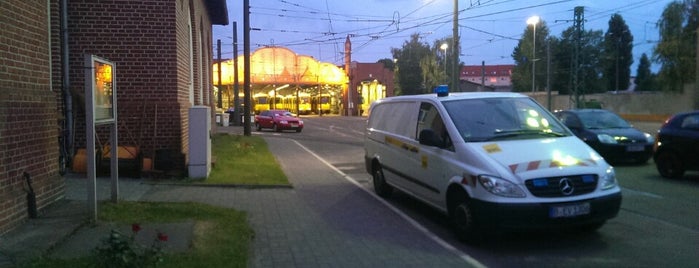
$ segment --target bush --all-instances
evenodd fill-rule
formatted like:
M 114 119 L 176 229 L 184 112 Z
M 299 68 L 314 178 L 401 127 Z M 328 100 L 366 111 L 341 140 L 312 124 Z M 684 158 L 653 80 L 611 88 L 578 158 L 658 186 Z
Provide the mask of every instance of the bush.
M 132 224 L 132 232 L 130 236 L 126 236 L 118 231 L 113 229 L 108 237 L 102 241 L 102 245 L 95 248 L 95 256 L 97 267 L 117 268 L 148 267 L 156 267 L 158 263 L 163 262 L 164 253 L 162 249 L 163 243 L 167 241 L 168 237 L 164 234 L 159 232 L 150 247 L 145 247 L 135 242 L 135 236 L 141 229 L 140 224 Z

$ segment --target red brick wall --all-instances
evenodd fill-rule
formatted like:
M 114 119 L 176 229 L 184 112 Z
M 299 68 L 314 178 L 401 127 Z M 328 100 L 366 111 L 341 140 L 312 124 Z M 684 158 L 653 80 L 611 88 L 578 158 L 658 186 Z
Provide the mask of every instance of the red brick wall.
M 177 43 L 178 73 L 178 83 L 181 85 L 179 93 L 180 112 L 182 124 L 180 128 L 181 142 L 181 147 L 184 154 L 188 149 L 189 125 L 188 116 L 188 112 L 191 105 L 201 105 L 212 106 L 213 103 L 210 97 L 212 93 L 211 81 L 212 63 L 211 23 L 209 18 L 203 1 L 190 0 L 178 2 L 177 25 L 177 34 L 179 42 Z M 189 102 L 189 86 L 191 82 L 193 89 L 193 102 Z M 193 68 L 191 71 L 192 76 L 190 78 L 190 61 Z M 191 50 L 194 54 L 190 53 L 190 43 L 191 41 Z
M 81 98 L 75 101 L 77 106 L 76 146 L 84 148 L 84 87 L 83 58 L 85 53 L 92 53 L 116 63 L 117 113 L 119 124 L 119 144 L 140 146 L 145 157 L 153 157 L 157 149 L 167 149 L 181 152 L 186 156 L 187 149 L 188 109 L 192 104 L 200 105 L 199 96 L 206 97 L 211 86 L 201 86 L 209 83 L 209 73 L 201 74 L 202 55 L 210 58 L 211 25 L 202 0 L 109 1 L 73 0 L 69 2 L 69 16 L 71 63 L 71 90 Z M 207 46 L 199 47 L 200 28 L 206 32 L 203 43 Z M 100 131 L 100 142 L 108 141 L 106 131 Z M 194 88 L 194 103 L 190 102 L 190 82 Z M 190 56 L 190 41 L 193 45 L 194 56 Z M 190 74 L 190 61 L 193 65 L 193 78 Z M 200 80 L 199 76 L 208 78 Z M 190 36 L 190 21 L 192 32 Z
M 0 234 L 5 233 L 27 219 L 26 185 L 22 175 L 26 172 L 31 176 L 37 199 L 39 211 L 64 194 L 64 180 L 57 174 L 58 166 L 57 119 L 56 96 L 51 90 L 51 62 L 50 58 L 48 8 L 45 1 L 4 0 L 0 7 L 0 45 Z

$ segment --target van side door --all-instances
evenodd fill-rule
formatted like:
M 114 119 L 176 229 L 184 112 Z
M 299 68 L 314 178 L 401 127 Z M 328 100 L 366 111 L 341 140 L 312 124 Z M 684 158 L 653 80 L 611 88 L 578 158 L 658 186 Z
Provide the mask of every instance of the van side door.
M 415 154 L 415 162 L 419 163 L 413 174 L 416 174 L 416 184 L 420 185 L 420 191 L 416 192 L 425 200 L 437 206 L 441 206 L 444 201 L 442 197 L 446 188 L 453 169 L 453 164 L 456 160 L 455 148 L 442 116 L 437 108 L 434 104 L 427 102 L 422 102 L 420 106 L 416 131 L 416 135 L 419 142 L 419 154 Z

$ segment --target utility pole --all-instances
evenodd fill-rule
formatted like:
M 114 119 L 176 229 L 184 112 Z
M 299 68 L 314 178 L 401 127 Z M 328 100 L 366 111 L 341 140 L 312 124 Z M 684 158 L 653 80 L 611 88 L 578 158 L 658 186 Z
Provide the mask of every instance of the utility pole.
M 546 41 L 547 64 L 546 73 L 546 82 L 547 102 L 547 108 L 550 112 L 552 107 L 551 103 L 552 101 L 551 90 L 551 69 L 550 71 L 551 60 L 550 39 Z
M 460 79 L 459 60 L 460 51 L 459 46 L 458 21 L 458 0 L 454 0 L 453 15 L 453 26 L 452 55 L 453 59 L 451 88 L 450 91 L 455 92 L 460 91 L 459 83 Z
M 250 29 L 249 6 L 249 0 L 243 0 L 244 20 L 244 136 L 251 136 L 251 129 L 250 114 L 251 100 L 250 63 Z
M 572 88 L 573 94 L 570 96 L 575 97 L 573 101 L 576 108 L 583 108 L 584 96 L 584 92 L 581 92 L 579 83 L 580 77 L 579 78 L 580 68 L 580 51 L 582 39 L 582 35 L 584 31 L 584 7 L 578 6 L 574 8 L 574 27 L 575 31 L 574 36 L 574 51 L 572 71 L 573 75 L 573 79 Z
M 233 63 L 234 75 L 233 73 L 234 79 L 233 84 L 234 94 L 234 114 L 233 112 L 235 126 L 239 126 L 241 124 L 241 120 L 239 92 L 239 88 L 238 65 L 238 56 L 237 49 L 238 51 L 237 28 L 237 23 L 235 20 L 233 23 Z
M 222 66 L 221 53 L 221 41 L 219 38 L 217 41 L 217 56 L 218 62 L 217 66 L 218 76 L 218 91 L 216 95 L 216 104 L 218 108 L 222 108 L 222 69 L 221 64 Z M 221 120 L 223 120 L 223 117 L 221 117 Z
M 695 68 L 695 78 L 694 89 L 695 87 L 694 96 L 694 110 L 699 109 L 699 46 L 697 46 L 695 58 L 696 59 Z M 699 26 L 695 32 L 697 36 L 697 44 L 699 44 Z

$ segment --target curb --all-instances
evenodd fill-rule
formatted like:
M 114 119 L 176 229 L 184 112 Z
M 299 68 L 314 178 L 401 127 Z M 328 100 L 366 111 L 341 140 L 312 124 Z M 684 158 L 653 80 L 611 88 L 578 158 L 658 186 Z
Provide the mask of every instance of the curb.
M 152 185 L 163 185 L 172 186 L 195 187 L 207 187 L 230 188 L 253 189 L 292 189 L 295 188 L 291 185 L 264 185 L 242 184 L 215 184 L 193 183 L 188 183 L 166 182 L 143 182 L 143 184 Z

